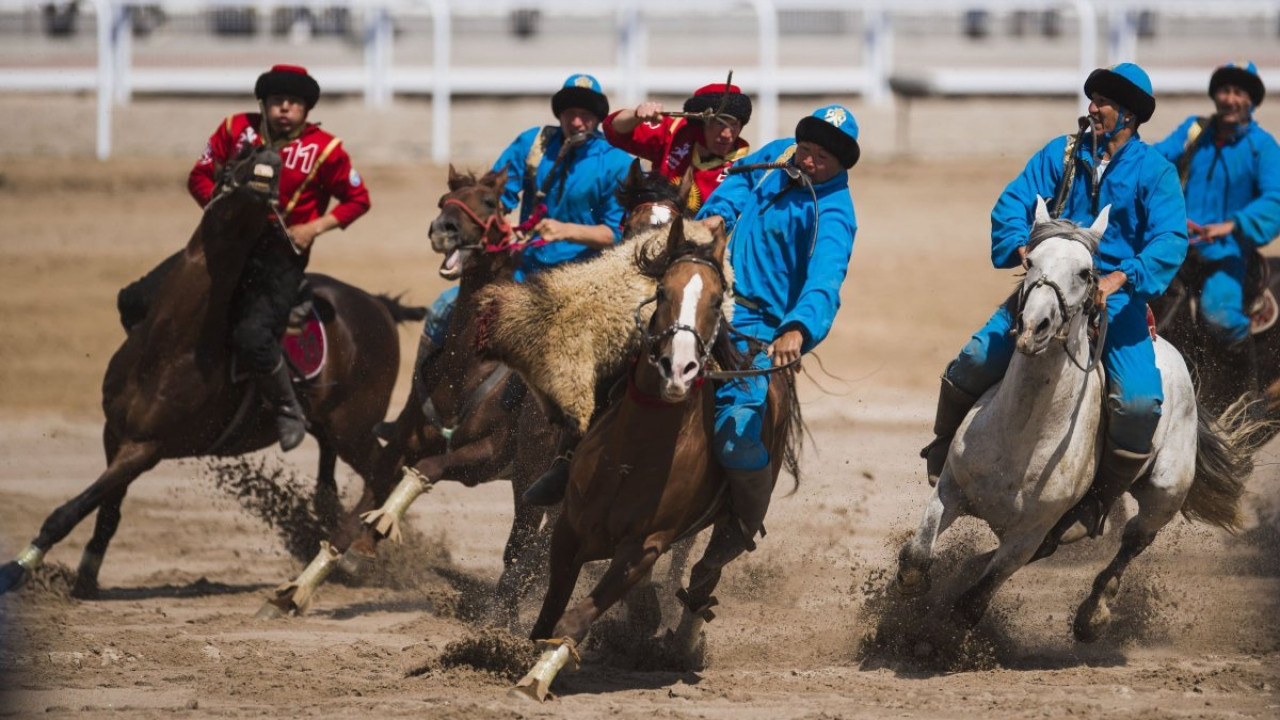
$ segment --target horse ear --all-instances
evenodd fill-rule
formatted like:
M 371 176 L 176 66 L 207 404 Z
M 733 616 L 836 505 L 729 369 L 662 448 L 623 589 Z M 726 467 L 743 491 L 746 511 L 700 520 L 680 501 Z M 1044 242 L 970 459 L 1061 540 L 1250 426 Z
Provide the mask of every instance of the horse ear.
M 686 242 L 683 218 L 677 216 L 671 225 L 667 241 L 667 256 L 674 257 Z
M 727 247 L 728 238 L 723 221 L 712 224 L 711 231 L 713 243 L 712 256 L 717 265 L 723 266 Z
M 624 187 L 636 188 L 641 186 L 644 180 L 644 175 L 640 160 L 637 158 L 632 161 L 624 183 Z
M 447 183 L 451 192 L 457 190 L 465 184 L 464 181 L 467 176 L 458 173 L 455 169 L 451 162 L 448 169 L 448 179 Z
M 1104 206 L 1090 227 L 1090 231 L 1095 232 L 1100 239 L 1104 235 L 1108 225 L 1109 219 L 1110 204 Z
M 1047 205 L 1043 197 L 1042 197 L 1037 194 L 1036 198 L 1035 213 L 1035 223 L 1038 224 L 1048 222 L 1052 219 L 1047 207 Z
M 505 187 L 508 177 L 508 171 L 504 166 L 504 169 L 497 172 L 491 171 L 482 179 L 482 183 L 494 188 L 501 189 Z

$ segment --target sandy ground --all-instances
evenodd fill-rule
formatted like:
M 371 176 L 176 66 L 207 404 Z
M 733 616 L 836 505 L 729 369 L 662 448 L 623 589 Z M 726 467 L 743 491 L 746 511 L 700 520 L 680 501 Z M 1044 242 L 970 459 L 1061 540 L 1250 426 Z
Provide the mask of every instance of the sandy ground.
M 570 717 L 787 718 L 1276 717 L 1280 712 L 1280 442 L 1264 449 L 1247 498 L 1249 527 L 1236 537 L 1177 519 L 1127 575 L 1118 604 L 1122 616 L 1112 636 L 1090 647 L 1070 639 L 1070 616 L 1119 540 L 1109 536 L 1022 571 L 1004 588 L 971 642 L 952 663 L 927 667 L 877 652 L 867 638 L 920 617 L 882 596 L 897 550 L 929 494 L 916 451 L 928 438 L 937 373 L 1015 280 L 988 267 L 986 235 L 990 202 L 1070 104 L 1011 110 L 1029 123 L 1001 149 L 991 142 L 963 152 L 869 153 L 852 180 L 861 229 L 837 327 L 809 367 L 803 398 L 812 435 L 799 492 L 776 499 L 762 548 L 725 572 L 718 618 L 708 628 L 712 665 L 698 674 L 656 669 L 642 647 L 600 631 L 582 670 L 562 676 L 559 701 L 536 707 L 506 699 L 506 676 L 450 663 L 460 641 L 486 637 L 478 610 L 492 592 L 510 513 L 510 486 L 439 487 L 411 511 L 412 543 L 389 557 L 376 583 L 326 586 L 310 616 L 267 624 L 252 619 L 267 590 L 301 569 L 277 533 L 218 490 L 202 462 L 165 463 L 134 485 L 101 576 L 105 597 L 91 603 L 67 599 L 64 573 L 53 572 L 0 602 L 0 712 L 18 716 L 204 717 L 406 715 L 446 718 Z M 0 118 L 22 120 L 27 149 L 9 137 L 0 149 L 0 328 L 0 557 L 18 552 L 53 508 L 84 488 L 101 470 L 99 391 L 102 369 L 122 338 L 114 313 L 114 291 L 183 242 L 198 217 L 182 186 L 189 154 L 226 109 L 183 103 L 141 103 L 133 117 L 161 121 L 121 159 L 100 165 L 54 152 L 63 112 L 92 107 L 83 99 L 5 98 Z M 420 105 L 360 125 L 355 107 L 336 108 L 374 194 L 375 210 L 348 232 L 322 237 L 312 268 L 425 304 L 442 288 L 424 232 L 445 172 L 394 150 L 396 138 L 423 137 Z M 959 127 L 981 116 L 979 104 L 929 104 L 912 111 L 916 149 L 955 147 Z M 475 158 L 486 156 L 489 141 L 540 119 L 518 103 L 475 110 L 491 132 L 462 139 Z M 963 521 L 943 538 L 943 569 L 994 544 L 992 535 L 976 522 Z M 311 442 L 286 458 L 269 452 L 256 459 L 308 488 L 316 454 Z M 87 522 L 48 555 L 52 565 L 74 567 L 90 530 Z M 868 111 L 866 124 L 889 144 L 894 114 Z M 403 351 L 411 354 L 415 331 L 404 330 Z M 344 473 L 348 498 L 359 481 Z M 493 109 L 526 111 L 513 120 Z

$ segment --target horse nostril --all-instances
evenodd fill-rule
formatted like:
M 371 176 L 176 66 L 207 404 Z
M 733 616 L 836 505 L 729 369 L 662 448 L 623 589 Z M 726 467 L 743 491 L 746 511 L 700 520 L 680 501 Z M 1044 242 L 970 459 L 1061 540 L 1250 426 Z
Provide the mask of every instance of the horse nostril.
M 1048 319 L 1044 318 L 1038 323 L 1036 327 L 1036 334 L 1040 335 L 1048 332 L 1050 323 Z
M 443 231 L 453 234 L 458 232 L 458 225 L 452 220 L 446 220 L 443 224 Z
M 698 371 L 698 362 L 688 362 L 683 369 L 682 377 L 686 379 L 692 378 Z
M 665 356 L 659 359 L 659 367 L 660 371 L 664 377 L 670 377 L 672 373 L 672 364 L 670 358 Z

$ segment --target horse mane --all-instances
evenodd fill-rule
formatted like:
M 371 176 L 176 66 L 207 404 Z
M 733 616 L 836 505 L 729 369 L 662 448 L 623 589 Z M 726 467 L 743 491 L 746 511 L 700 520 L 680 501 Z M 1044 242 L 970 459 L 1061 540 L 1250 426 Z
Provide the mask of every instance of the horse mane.
M 1087 227 L 1083 227 L 1070 220 L 1058 218 L 1042 222 L 1038 222 L 1033 225 L 1027 245 L 1027 251 L 1030 252 L 1045 240 L 1054 237 L 1059 237 L 1083 243 L 1089 250 L 1091 254 L 1096 254 L 1100 237 Z
M 633 183 L 629 174 L 618 186 L 615 191 L 615 196 L 622 208 L 628 212 L 642 204 L 647 203 L 670 202 L 679 206 L 679 187 L 657 172 L 650 171 L 640 175 L 641 179 L 640 183 Z

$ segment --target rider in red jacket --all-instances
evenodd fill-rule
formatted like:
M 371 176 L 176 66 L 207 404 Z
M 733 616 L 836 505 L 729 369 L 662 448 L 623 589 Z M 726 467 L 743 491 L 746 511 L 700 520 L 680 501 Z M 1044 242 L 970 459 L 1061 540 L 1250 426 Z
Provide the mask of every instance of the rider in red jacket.
M 317 235 L 338 227 L 345 228 L 370 208 L 369 192 L 338 139 L 306 120 L 320 96 L 319 84 L 301 66 L 277 65 L 259 77 L 254 88 L 261 112 L 232 115 L 219 124 L 189 175 L 188 188 L 201 208 L 208 204 L 215 189 L 217 172 L 246 145 L 273 147 L 279 151 L 282 161 L 279 194 L 280 210 L 285 219 L 287 238 L 275 228 L 258 239 L 241 275 L 232 307 L 231 342 L 241 370 L 254 376 L 262 395 L 275 406 L 282 449 L 290 450 L 304 439 L 307 425 L 278 343 L 304 278 L 311 247 Z M 145 318 L 152 296 L 180 253 L 174 255 L 118 294 L 118 307 L 127 330 Z M 329 211 L 331 199 L 339 203 Z
M 727 176 L 727 172 L 734 162 L 748 154 L 750 149 L 748 143 L 739 137 L 742 129 L 749 121 L 752 109 L 751 101 L 737 86 L 718 83 L 699 88 L 684 104 L 684 111 L 692 113 L 719 109 L 724 102 L 723 115 L 709 120 L 665 117 L 661 103 L 644 102 L 633 110 L 625 109 L 609 115 L 603 123 L 605 137 L 614 145 L 652 163 L 652 167 L 677 185 L 689 179 L 692 185 L 688 200 L 688 210 L 695 213 Z

